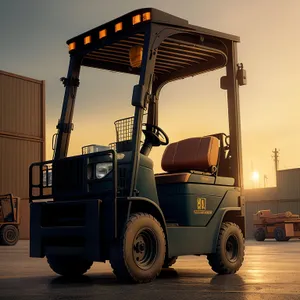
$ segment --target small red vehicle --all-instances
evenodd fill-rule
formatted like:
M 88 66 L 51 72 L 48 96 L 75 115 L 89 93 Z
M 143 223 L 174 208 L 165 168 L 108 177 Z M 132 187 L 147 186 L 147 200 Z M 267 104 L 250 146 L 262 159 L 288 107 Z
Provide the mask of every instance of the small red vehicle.
M 296 215 L 289 211 L 282 213 L 276 214 L 272 214 L 270 210 L 259 210 L 254 216 L 254 223 L 253 221 L 254 229 L 254 236 L 257 241 L 263 241 L 267 238 L 269 239 L 274 238 L 278 241 L 288 241 L 292 238 L 300 238 L 300 220 L 299 215 Z

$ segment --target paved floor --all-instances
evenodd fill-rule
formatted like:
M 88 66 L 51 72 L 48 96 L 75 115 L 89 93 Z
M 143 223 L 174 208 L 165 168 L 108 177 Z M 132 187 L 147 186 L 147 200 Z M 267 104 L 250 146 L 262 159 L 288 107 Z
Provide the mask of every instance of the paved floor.
M 262 243 L 254 242 L 247 242 L 245 263 L 237 275 L 216 276 L 210 269 L 206 261 L 206 257 L 181 257 L 172 269 L 163 271 L 160 277 L 150 284 L 136 285 L 121 285 L 115 279 L 108 264 L 96 263 L 82 279 L 71 282 L 63 279 L 52 272 L 44 259 L 34 259 L 28 257 L 28 242 L 20 241 L 15 247 L 0 247 L 0 299 L 7 300 L 14 299 L 47 299 L 51 300 L 82 299 L 88 300 L 92 299 L 103 300 L 119 299 L 142 300 L 152 299 L 157 300 L 163 299 L 174 300 L 196 299 L 231 300 L 250 300 L 267 299 L 278 300 L 284 299 L 289 300 L 300 299 L 300 239 L 283 243 L 268 241 Z

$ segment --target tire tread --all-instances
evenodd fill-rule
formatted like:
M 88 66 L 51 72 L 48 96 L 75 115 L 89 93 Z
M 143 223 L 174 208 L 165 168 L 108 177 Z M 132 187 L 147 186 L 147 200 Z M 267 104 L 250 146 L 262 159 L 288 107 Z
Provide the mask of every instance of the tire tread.
M 224 234 L 229 227 L 233 226 L 237 228 L 238 228 L 240 234 L 243 235 L 241 230 L 238 225 L 232 222 L 226 222 L 222 223 L 221 228 L 220 230 L 217 244 L 216 253 L 214 253 L 207 255 L 208 262 L 211 267 L 213 271 L 219 274 L 232 274 L 236 273 L 239 269 L 240 267 L 237 269 L 231 269 L 228 267 L 226 267 L 222 260 L 220 252 L 222 251 L 221 246 L 221 240 Z M 245 249 L 244 240 L 244 236 L 243 238 L 243 252 L 244 254 Z M 244 256 L 243 254 L 242 262 L 244 261 Z
M 88 271 L 91 267 L 93 264 L 93 262 L 81 259 L 82 258 L 77 258 L 77 262 L 69 258 L 71 257 L 50 256 L 47 256 L 47 261 L 51 269 L 56 273 L 63 276 L 68 277 L 77 277 L 82 275 Z
M 126 262 L 125 256 L 124 245 L 126 245 L 126 232 L 129 227 L 136 221 L 140 218 L 145 217 L 151 218 L 160 228 L 162 234 L 165 238 L 165 235 L 160 223 L 151 215 L 147 213 L 140 212 L 132 214 L 126 224 L 119 242 L 120 244 L 115 247 L 113 247 L 112 252 L 112 256 L 110 262 L 113 272 L 118 279 L 122 281 L 136 283 L 145 283 L 149 282 L 153 279 L 151 277 L 142 279 L 136 277 L 130 270 Z M 158 276 L 160 271 L 155 275 Z M 166 241 L 164 246 L 166 247 Z
M 19 239 L 19 230 L 15 225 L 7 224 L 5 225 L 3 225 L 0 229 L 0 244 L 6 246 L 12 246 L 16 245 Z M 14 228 L 16 234 L 16 238 L 14 242 L 12 243 L 9 242 L 5 240 L 4 234 L 5 230 L 7 230 L 7 228 Z

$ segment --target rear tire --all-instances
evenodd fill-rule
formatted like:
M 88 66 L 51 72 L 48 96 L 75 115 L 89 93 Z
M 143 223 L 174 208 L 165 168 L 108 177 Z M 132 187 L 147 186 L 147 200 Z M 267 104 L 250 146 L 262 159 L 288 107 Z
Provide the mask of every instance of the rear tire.
M 66 256 L 48 255 L 47 258 L 48 263 L 51 269 L 56 273 L 63 276 L 71 278 L 78 277 L 82 275 L 87 272 L 90 268 L 94 262 L 86 260 L 80 257 L 74 256 Z
M 12 246 L 16 245 L 19 239 L 19 231 L 17 227 L 13 225 L 4 225 L 0 230 L 0 244 L 8 246 Z
M 166 258 L 164 263 L 163 268 L 168 268 L 175 264 L 176 262 L 178 257 L 176 256 L 170 258 Z
M 232 274 L 237 272 L 240 268 L 244 260 L 244 252 L 245 248 L 244 243 L 244 238 L 239 226 L 234 223 L 226 222 L 222 223 L 217 243 L 216 252 L 208 255 L 207 257 L 210 265 L 213 271 L 219 274 Z
M 274 236 L 276 240 L 277 241 L 281 241 L 279 242 L 285 241 L 289 241 L 290 238 L 286 237 L 286 235 L 285 230 L 281 227 L 276 227 L 274 231 Z
M 266 237 L 265 230 L 261 227 L 259 228 L 257 228 L 254 233 L 255 240 L 258 241 L 264 241 Z
M 136 213 L 131 215 L 124 228 L 123 234 L 117 242 L 117 244 L 112 247 L 110 261 L 113 271 L 118 280 L 127 282 L 144 283 L 154 280 L 160 273 L 164 262 L 166 250 L 166 244 L 164 232 L 159 222 L 151 215 L 144 213 Z

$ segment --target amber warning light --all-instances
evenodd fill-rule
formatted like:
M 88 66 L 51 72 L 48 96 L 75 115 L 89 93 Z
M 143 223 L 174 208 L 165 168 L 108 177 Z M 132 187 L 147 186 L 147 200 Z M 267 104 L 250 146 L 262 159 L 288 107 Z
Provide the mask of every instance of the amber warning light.
M 141 22 L 141 15 L 135 15 L 137 16 L 133 16 L 132 21 L 133 25 L 137 24 Z
M 101 39 L 107 36 L 107 31 L 108 30 L 104 29 L 100 31 L 99 32 L 99 38 Z
M 115 26 L 115 32 L 121 31 L 123 27 L 123 25 L 121 21 L 119 24 L 118 22 Z
M 69 44 L 69 51 L 71 51 L 75 49 L 76 48 L 76 44 L 77 43 L 73 42 Z
M 143 14 L 143 21 L 147 21 L 151 20 L 151 13 L 149 12 L 147 12 Z
M 91 36 L 86 36 L 84 39 L 84 44 L 86 45 L 90 43 L 91 43 Z
M 142 53 L 142 49 L 140 48 L 132 48 L 130 54 L 130 60 L 133 67 L 140 67 Z M 151 20 L 151 12 L 144 12 L 146 13 L 138 14 L 132 17 L 132 26 L 139 24 L 143 22 Z M 99 31 L 99 39 L 103 39 L 109 35 L 107 29 L 103 29 Z M 115 32 L 119 32 L 123 30 L 123 22 L 119 22 L 114 25 Z M 92 37 L 90 34 L 89 36 L 85 36 L 83 40 L 84 45 L 87 45 L 92 43 Z M 69 51 L 72 51 L 76 49 L 76 44 L 77 43 L 73 42 L 69 44 Z

